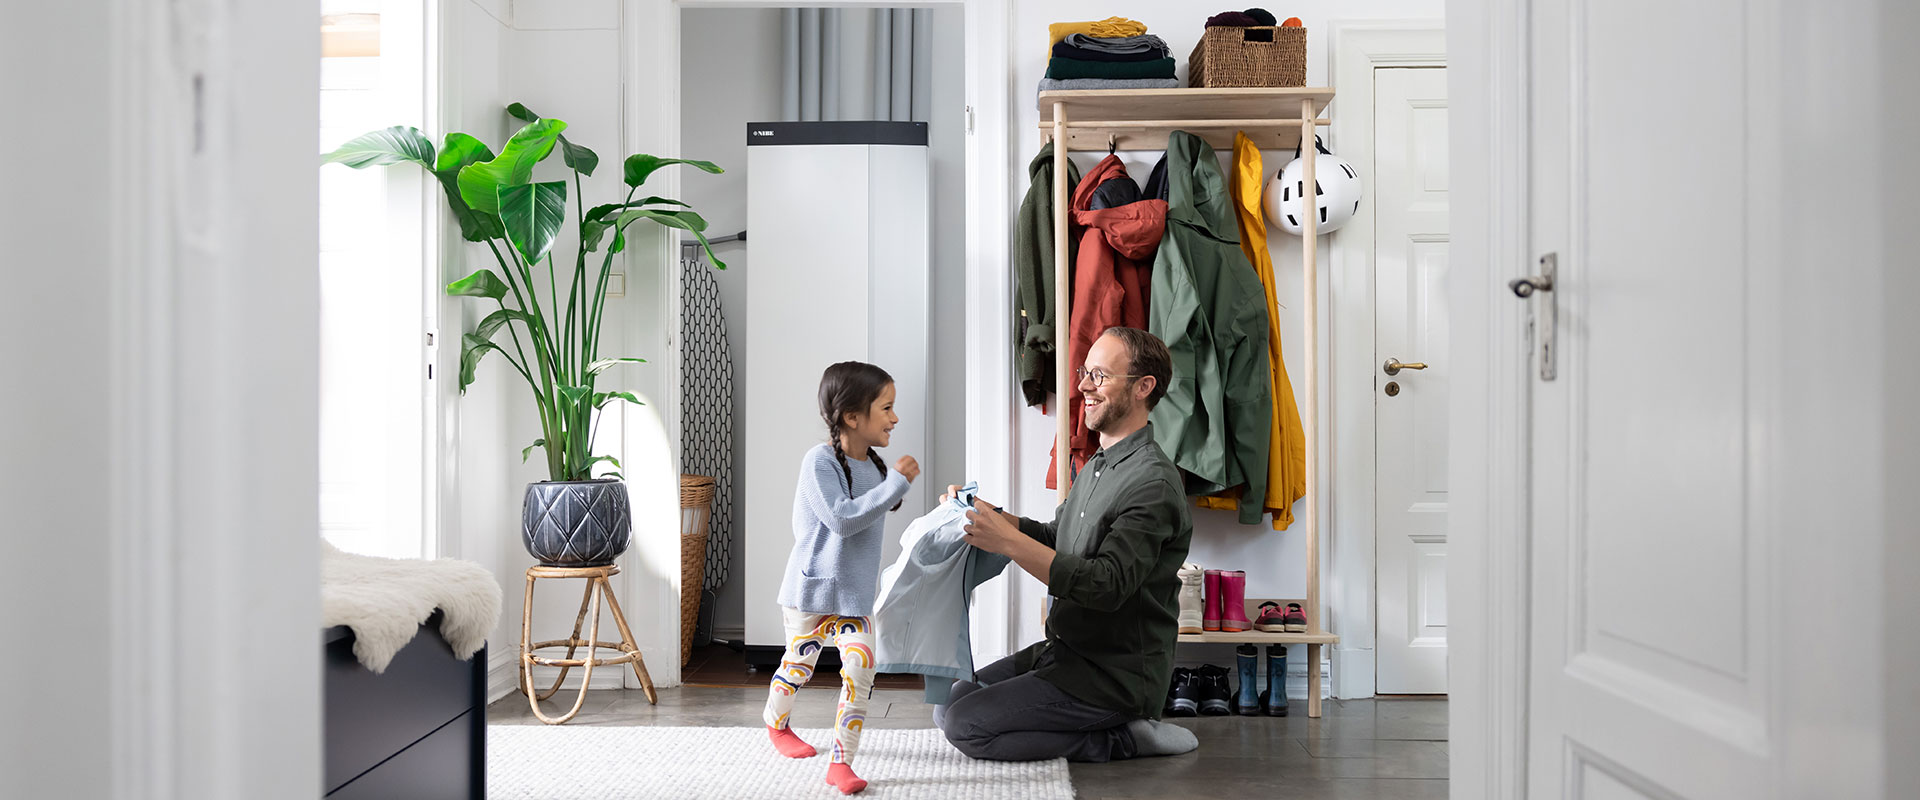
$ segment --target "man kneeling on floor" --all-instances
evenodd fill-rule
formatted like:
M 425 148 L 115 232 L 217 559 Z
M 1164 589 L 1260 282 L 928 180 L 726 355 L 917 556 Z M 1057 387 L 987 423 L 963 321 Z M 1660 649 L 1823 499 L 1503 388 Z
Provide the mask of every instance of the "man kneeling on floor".
M 1112 328 L 1096 341 L 1076 375 L 1085 403 L 1084 424 L 1099 435 L 1100 448 L 1078 472 L 1067 498 L 1049 524 L 1010 515 L 981 500 L 968 515 L 967 541 L 982 550 L 1002 554 L 1047 585 L 1053 599 L 1044 641 L 977 671 L 974 681 L 956 681 L 947 705 L 935 706 L 935 722 L 957 748 L 973 758 L 1009 761 L 1052 759 L 1091 762 L 1190 752 L 1199 746 L 1193 732 L 1158 719 L 1172 672 L 1177 631 L 1178 571 L 1190 549 L 1191 523 L 1178 469 L 1155 442 L 1148 415 L 1171 381 L 1170 352 L 1157 337 L 1133 328 Z

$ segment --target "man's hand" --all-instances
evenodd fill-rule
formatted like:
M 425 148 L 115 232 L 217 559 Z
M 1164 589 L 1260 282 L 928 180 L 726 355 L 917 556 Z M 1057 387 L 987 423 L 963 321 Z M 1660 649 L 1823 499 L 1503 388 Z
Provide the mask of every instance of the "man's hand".
M 1023 542 L 1031 543 L 1032 539 L 1021 532 L 1011 518 L 985 501 L 975 498 L 973 509 L 967 513 L 968 524 L 964 528 L 967 543 L 989 552 L 1012 556 L 1014 548 Z
M 1006 556 L 1044 584 L 1049 584 L 1051 565 L 1055 554 L 1054 550 L 1022 532 L 1013 516 L 997 510 L 989 502 L 975 498 L 973 509 L 967 513 L 968 524 L 964 528 L 966 542 L 982 550 Z

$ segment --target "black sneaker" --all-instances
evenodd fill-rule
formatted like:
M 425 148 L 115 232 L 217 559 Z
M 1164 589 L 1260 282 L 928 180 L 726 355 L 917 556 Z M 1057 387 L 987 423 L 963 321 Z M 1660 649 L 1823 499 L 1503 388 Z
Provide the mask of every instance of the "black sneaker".
M 1192 669 L 1178 666 L 1174 671 L 1164 715 L 1172 717 L 1193 717 L 1198 715 L 1200 706 L 1200 688 Z
M 1198 686 L 1199 704 L 1200 714 L 1208 716 L 1226 716 L 1232 713 L 1231 704 L 1232 692 L 1229 684 L 1228 671 L 1224 666 L 1206 664 L 1194 671 L 1194 681 Z

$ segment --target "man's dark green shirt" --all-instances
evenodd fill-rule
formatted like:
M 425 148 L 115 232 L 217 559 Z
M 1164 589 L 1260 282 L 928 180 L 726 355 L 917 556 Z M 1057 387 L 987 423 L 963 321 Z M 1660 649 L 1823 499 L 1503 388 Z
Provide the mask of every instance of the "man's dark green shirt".
M 1093 455 L 1079 472 L 1051 524 L 1020 517 L 1019 526 L 1024 533 L 1057 551 L 1049 572 L 1049 594 L 1054 598 L 1046 625 L 1046 639 L 1016 654 L 1016 663 L 1085 703 L 1146 718 L 1160 717 L 1173 669 L 1178 620 L 1178 571 L 1189 552 L 1192 524 L 1179 471 L 1154 441 L 1151 424 Z

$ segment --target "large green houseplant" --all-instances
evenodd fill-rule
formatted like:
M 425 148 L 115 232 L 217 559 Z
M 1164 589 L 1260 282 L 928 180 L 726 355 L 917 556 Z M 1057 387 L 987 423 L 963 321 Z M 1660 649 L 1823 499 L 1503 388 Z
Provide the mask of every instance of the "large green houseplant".
M 641 402 L 629 392 L 597 390 L 601 372 L 642 358 L 602 356 L 600 337 L 613 257 L 626 247 L 625 228 L 641 221 L 692 232 L 706 246 L 705 221 L 683 201 L 639 194 L 642 186 L 661 167 L 682 163 L 713 174 L 723 170 L 710 162 L 632 154 L 624 162 L 625 200 L 585 209 L 580 183 L 599 166 L 596 153 L 564 138 L 565 121 L 543 118 L 517 102 L 506 111 L 526 124 L 496 154 L 471 134 L 448 133 L 439 149 L 416 128 L 397 126 L 361 135 L 324 156 L 325 162 L 357 168 L 413 162 L 429 171 L 439 183 L 465 240 L 485 244 L 496 262 L 446 286 L 450 295 L 492 300 L 497 308 L 463 336 L 459 376 L 462 394 L 474 380 L 477 365 L 490 353 L 499 352 L 526 382 L 536 402 L 542 435 L 522 452 L 524 461 L 536 447 L 545 453 L 549 480 L 529 485 L 523 516 L 523 539 L 530 552 L 544 563 L 575 566 L 609 563 L 627 548 L 630 527 L 626 494 L 617 471 L 595 480 L 594 469 L 602 461 L 619 470 L 615 457 L 592 454 L 598 411 L 613 402 Z M 572 176 L 577 246 L 571 269 L 557 269 L 552 250 L 568 220 L 568 181 L 533 182 L 533 168 L 557 151 Z M 506 329 L 510 351 L 495 339 Z M 707 249 L 716 267 L 726 266 Z M 597 254 L 597 269 L 590 263 L 589 253 Z

